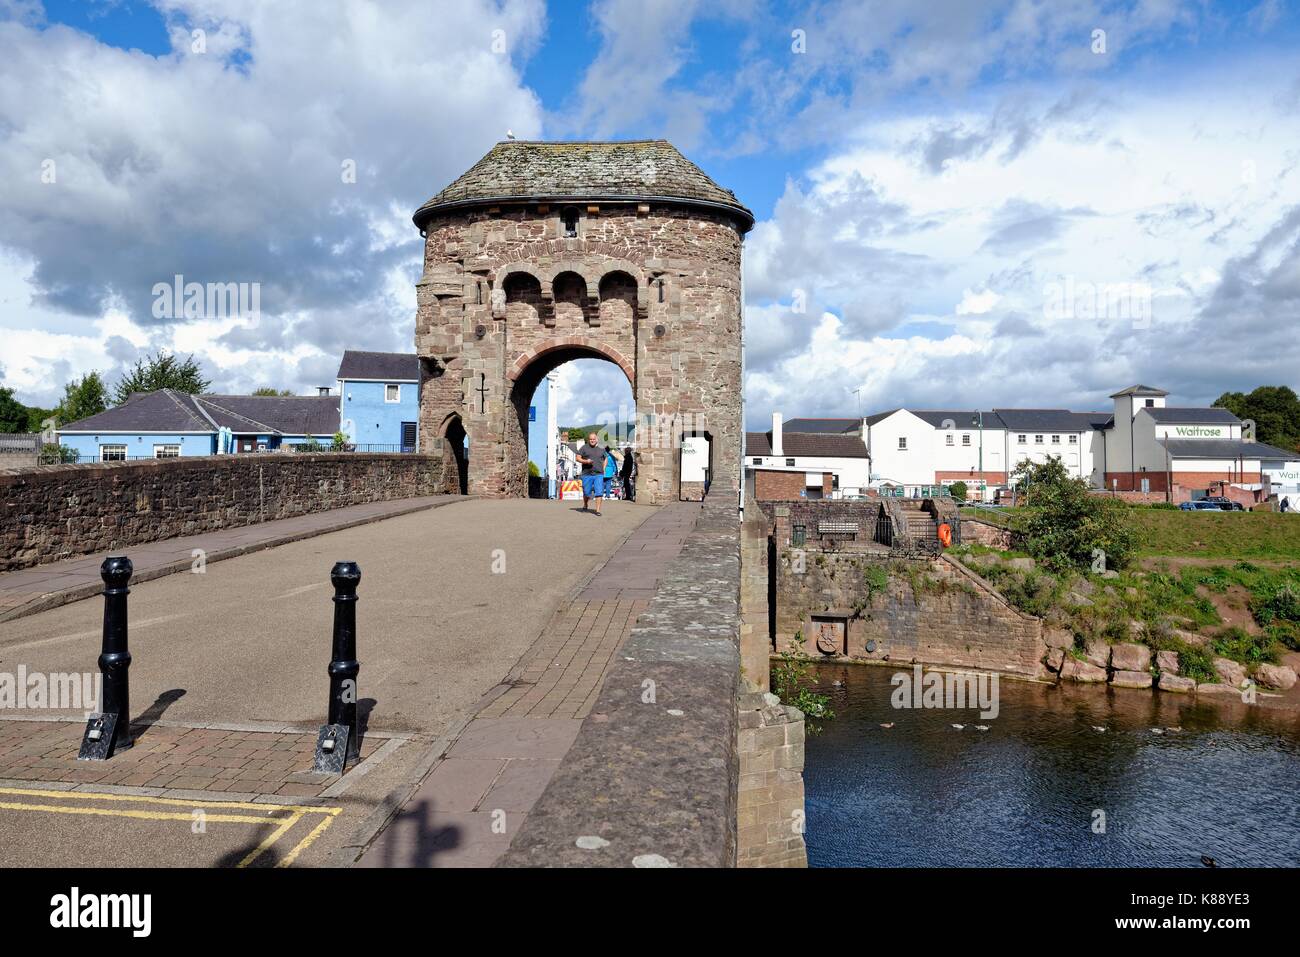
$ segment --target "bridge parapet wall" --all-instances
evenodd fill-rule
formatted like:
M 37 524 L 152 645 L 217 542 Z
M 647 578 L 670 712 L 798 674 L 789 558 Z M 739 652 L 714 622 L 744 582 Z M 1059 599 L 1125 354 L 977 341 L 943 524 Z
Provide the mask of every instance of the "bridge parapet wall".
M 346 506 L 429 495 L 441 491 L 442 459 L 424 455 L 348 453 L 285 453 L 194 457 L 42 467 L 0 476 L 0 572 L 138 544 L 313 513 Z
M 721 867 L 734 866 L 737 850 L 737 791 L 740 769 L 737 747 L 737 703 L 740 690 L 740 527 L 733 499 L 703 504 L 697 523 L 647 609 L 616 656 L 591 714 L 586 718 L 576 740 L 498 866 L 529 867 L 665 865 Z

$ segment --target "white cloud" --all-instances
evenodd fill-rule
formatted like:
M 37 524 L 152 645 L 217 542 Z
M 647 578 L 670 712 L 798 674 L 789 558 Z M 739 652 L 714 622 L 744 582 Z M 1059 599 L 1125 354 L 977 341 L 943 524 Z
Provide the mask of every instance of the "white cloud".
M 6 338 L 5 373 L 29 402 L 50 403 L 62 382 L 29 371 L 44 367 L 115 370 L 132 361 L 140 344 L 193 349 L 220 390 L 270 384 L 302 391 L 332 378 L 342 348 L 412 349 L 413 283 L 418 276 L 421 242 L 408 216 L 418 205 L 473 163 L 510 127 L 520 136 L 539 136 L 543 117 L 536 96 L 521 85 L 520 64 L 540 40 L 544 15 L 540 0 L 486 0 L 440 5 L 435 15 L 423 0 L 355 1 L 328 16 L 314 0 L 158 0 L 176 46 L 160 58 L 110 47 L 63 25 L 37 30 L 22 19 L 0 19 L 0 232 L 9 305 L 0 319 Z M 152 285 L 178 273 L 195 282 L 259 282 L 262 314 L 257 324 L 159 323 L 150 315 Z M 130 318 L 137 334 L 104 336 L 101 320 L 112 312 Z M 206 30 L 206 53 L 191 51 L 191 29 Z M 507 55 L 492 50 L 493 30 L 504 31 Z M 344 182 L 343 163 L 355 162 L 356 183 Z M 45 160 L 53 161 L 54 182 L 42 182 Z
M 945 406 L 956 403 L 1096 406 L 1114 389 L 1140 380 L 1168 388 L 1182 401 L 1210 401 L 1225 389 L 1294 381 L 1300 343 L 1282 331 L 1300 296 L 1296 209 L 1300 209 L 1300 179 L 1294 135 L 1273 94 L 1292 82 L 1292 71 L 1262 62 L 1219 69 L 1189 82 L 1102 84 L 1084 89 L 1018 86 L 1022 124 L 990 125 L 1000 106 L 994 95 L 964 109 L 916 112 L 862 125 L 801 184 L 791 182 L 772 219 L 759 224 L 746 244 L 747 318 L 759 346 L 748 353 L 748 419 L 755 426 L 773 407 L 791 414 L 853 414 L 851 390 L 860 386 L 880 405 Z M 1082 290 L 1125 285 L 1152 289 L 1152 322 L 1084 318 L 1086 309 L 1053 319 L 1045 311 L 1049 289 L 1067 281 Z M 825 321 L 790 354 L 771 347 L 772 299 L 793 287 L 814 289 L 817 305 L 838 317 L 833 328 Z M 938 166 L 919 147 L 935 128 L 991 130 L 988 148 L 957 153 Z M 1260 330 L 1257 337 L 1241 338 L 1224 326 L 1229 315 Z

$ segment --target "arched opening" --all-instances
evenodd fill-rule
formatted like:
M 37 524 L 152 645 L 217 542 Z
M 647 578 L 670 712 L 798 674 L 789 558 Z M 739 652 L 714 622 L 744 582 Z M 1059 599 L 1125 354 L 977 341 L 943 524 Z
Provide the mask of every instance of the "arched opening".
M 516 414 L 509 416 L 508 454 L 506 484 L 510 495 L 561 498 L 567 481 L 575 481 L 581 468 L 576 462 L 574 453 L 583 440 L 570 439 L 568 430 L 597 431 L 601 444 L 611 446 L 614 466 L 620 466 L 624 448 L 635 443 L 636 411 L 630 365 L 623 357 L 595 346 L 565 345 L 543 351 L 531 358 L 514 379 L 509 398 Z M 611 493 L 617 496 L 622 488 L 616 476 L 611 484 L 619 489 Z
M 575 272 L 567 271 L 557 275 L 552 284 L 554 299 L 555 324 L 562 327 L 577 328 L 584 326 L 587 295 L 587 288 L 585 279 Z
M 444 491 L 450 494 L 468 494 L 468 459 L 467 436 L 461 418 L 458 414 L 453 414 L 444 422 L 441 435 L 443 440 Z
M 503 288 L 505 296 L 507 321 L 512 328 L 524 331 L 530 330 L 539 323 L 543 303 L 540 283 L 537 278 L 526 272 L 512 272 L 504 279 Z
M 637 300 L 637 283 L 634 277 L 623 271 L 617 270 L 608 273 L 602 277 L 599 287 L 599 304 L 600 321 L 602 325 L 624 323 L 629 327 L 635 314 Z
M 713 451 L 714 445 L 712 434 L 706 431 L 690 431 L 683 434 L 680 445 L 680 498 L 684 501 L 701 501 L 707 493 L 714 473 Z

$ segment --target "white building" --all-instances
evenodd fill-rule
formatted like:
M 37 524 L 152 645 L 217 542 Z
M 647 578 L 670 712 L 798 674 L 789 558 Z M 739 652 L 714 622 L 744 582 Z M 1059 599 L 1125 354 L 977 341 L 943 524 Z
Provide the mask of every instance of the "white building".
M 780 413 L 774 414 L 771 432 L 746 434 L 746 462 L 749 466 L 807 471 L 807 488 L 820 487 L 822 471 L 834 471 L 837 494 L 857 494 L 871 488 L 909 496 L 925 496 L 959 481 L 966 485 L 968 498 L 991 500 L 996 490 L 1013 484 L 1012 474 L 1021 463 L 1059 459 L 1068 471 L 1098 489 L 1168 494 L 1174 502 L 1232 487 L 1248 492 L 1272 490 L 1300 498 L 1300 454 L 1254 442 L 1238 417 L 1222 408 L 1169 407 L 1163 390 L 1137 385 L 1113 394 L 1111 412 L 1075 412 L 1063 409 L 917 410 L 900 408 L 857 419 L 793 419 L 782 428 Z

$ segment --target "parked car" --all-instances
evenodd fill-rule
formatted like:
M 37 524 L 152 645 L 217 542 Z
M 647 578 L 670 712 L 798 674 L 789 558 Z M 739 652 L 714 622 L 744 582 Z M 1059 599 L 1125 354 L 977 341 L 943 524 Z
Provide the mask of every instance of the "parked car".
M 1193 501 L 1186 501 L 1179 504 L 1178 509 L 1188 511 L 1221 511 L 1221 507 L 1206 500 L 1197 500 Z
M 1222 496 L 1208 496 L 1200 501 L 1211 504 L 1215 507 L 1227 511 L 1245 511 L 1244 506 L 1239 503 Z

